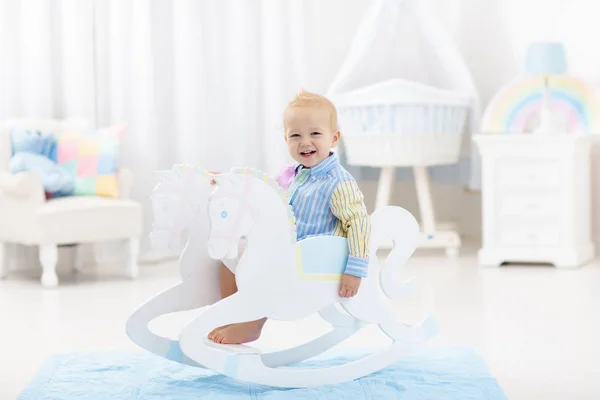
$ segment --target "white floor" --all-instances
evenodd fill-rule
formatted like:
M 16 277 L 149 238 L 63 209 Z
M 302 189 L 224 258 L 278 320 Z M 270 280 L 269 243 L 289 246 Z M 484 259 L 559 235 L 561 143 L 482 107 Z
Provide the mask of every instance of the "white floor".
M 408 274 L 426 278 L 435 291 L 434 313 L 438 317 L 442 331 L 432 344 L 472 345 L 481 354 L 510 399 L 554 399 L 579 400 L 600 398 L 600 272 L 600 261 L 577 270 L 561 270 L 546 266 L 510 266 L 497 269 L 478 268 L 473 252 L 466 252 L 453 262 L 435 253 L 421 253 L 410 261 Z M 152 295 L 177 281 L 177 271 L 175 263 L 143 267 L 141 277 L 134 282 L 116 277 L 99 277 L 91 275 L 66 276 L 57 290 L 42 290 L 34 276 L 12 275 L 0 284 L 0 399 L 15 399 L 46 358 L 53 353 L 83 349 L 137 349 L 125 336 L 124 323 L 131 310 Z M 316 319 L 311 318 L 297 323 L 269 323 L 257 346 L 279 344 L 284 340 L 297 343 L 315 334 L 325 326 Z M 178 330 L 194 313 L 181 316 L 163 318 L 155 323 L 154 329 L 176 336 Z M 379 332 L 367 329 L 345 346 L 369 345 L 378 339 Z

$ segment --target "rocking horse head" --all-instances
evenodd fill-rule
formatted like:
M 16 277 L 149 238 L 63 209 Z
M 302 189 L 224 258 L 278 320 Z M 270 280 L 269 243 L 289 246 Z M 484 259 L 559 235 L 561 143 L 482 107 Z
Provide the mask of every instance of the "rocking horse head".
M 250 192 L 254 183 L 250 176 L 246 176 L 234 173 L 228 173 L 215 176 L 216 188 L 209 198 L 208 206 L 209 232 L 208 247 L 209 255 L 215 259 L 236 259 L 238 251 L 238 242 L 240 238 L 248 236 L 257 221 L 257 206 L 250 201 Z
M 156 175 L 160 176 L 160 181 L 153 191 L 152 203 L 154 222 L 150 236 L 153 247 L 160 250 L 178 251 L 181 247 L 181 235 L 192 223 L 198 215 L 199 208 L 204 206 L 209 190 L 209 186 L 205 178 L 206 174 L 203 170 L 190 165 L 180 164 L 175 166 L 170 170 L 158 171 Z
M 263 239 L 272 242 L 272 236 L 281 238 L 283 229 L 283 237 L 290 237 L 290 232 L 295 242 L 295 220 L 290 208 L 287 204 L 285 194 L 276 182 L 260 171 L 247 168 L 233 168 L 229 173 L 216 175 L 212 177 L 216 182 L 216 188 L 210 196 L 208 202 L 208 216 L 210 224 L 208 246 L 209 255 L 216 259 L 233 259 L 237 257 L 239 239 L 246 237 L 250 240 L 254 233 L 264 235 Z M 267 229 L 256 229 L 261 227 Z

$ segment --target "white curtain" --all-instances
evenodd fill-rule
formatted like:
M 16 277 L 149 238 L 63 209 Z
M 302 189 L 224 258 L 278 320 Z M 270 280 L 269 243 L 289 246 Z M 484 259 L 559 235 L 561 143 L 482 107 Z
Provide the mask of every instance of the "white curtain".
M 358 25 L 372 1 L 365 0 L 0 0 L 0 119 L 18 117 L 87 117 L 99 127 L 125 120 L 129 125 L 122 157 L 123 164 L 132 167 L 136 175 L 135 198 L 144 204 L 146 229 L 150 227 L 149 198 L 154 182 L 153 171 L 179 163 L 188 162 L 223 171 L 233 165 L 252 165 L 274 173 L 288 160 L 281 132 L 281 113 L 287 100 L 301 87 L 324 93 L 340 68 Z M 600 66 L 600 52 L 594 41 L 600 29 L 594 18 L 600 11 L 594 1 L 576 0 L 568 3 L 556 0 L 419 0 L 426 2 L 456 42 L 474 77 L 484 107 L 495 92 L 521 69 L 525 46 L 533 40 L 553 39 L 566 41 L 572 71 L 594 76 Z M 467 150 L 457 177 L 464 183 L 469 163 Z M 443 174 L 441 179 L 456 184 L 457 174 Z
M 98 127 L 121 121 L 128 122 L 121 163 L 134 169 L 136 180 L 132 196 L 144 204 L 146 233 L 151 225 L 149 197 L 156 182 L 152 172 L 169 167 L 175 163 L 191 163 L 215 170 L 226 170 L 233 166 L 254 166 L 274 174 L 289 160 L 283 139 L 281 116 L 286 103 L 300 88 L 323 92 L 337 70 L 368 1 L 357 1 L 349 8 L 344 0 L 334 0 L 323 6 L 318 0 L 174 0 L 0 0 L 0 119 L 18 117 L 63 118 L 81 116 L 88 118 Z M 345 18 L 334 17 L 342 6 L 351 9 Z M 146 234 L 141 248 L 149 250 Z

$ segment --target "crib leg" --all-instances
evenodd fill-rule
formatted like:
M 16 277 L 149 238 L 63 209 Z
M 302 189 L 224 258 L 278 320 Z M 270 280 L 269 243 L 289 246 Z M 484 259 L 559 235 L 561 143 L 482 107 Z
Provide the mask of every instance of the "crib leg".
M 434 235 L 436 230 L 435 221 L 435 217 L 430 187 L 430 182 L 427 167 L 423 166 L 414 166 L 413 169 L 415 180 L 417 195 L 421 218 L 422 230 L 428 235 Z
M 4 279 L 8 273 L 9 269 L 8 260 L 9 259 L 6 253 L 7 248 L 5 243 L 1 242 L 0 243 L 0 279 Z
M 375 210 L 379 209 L 388 205 L 389 205 L 390 201 L 391 193 L 393 185 L 395 173 L 395 167 L 391 166 L 386 166 L 381 168 L 376 197 L 376 201 Z

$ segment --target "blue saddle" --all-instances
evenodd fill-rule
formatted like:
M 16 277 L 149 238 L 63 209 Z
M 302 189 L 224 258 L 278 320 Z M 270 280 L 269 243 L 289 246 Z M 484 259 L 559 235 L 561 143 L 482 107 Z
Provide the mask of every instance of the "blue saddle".
M 346 267 L 349 252 L 347 238 L 336 236 L 314 236 L 302 240 L 297 243 L 297 260 L 300 279 L 305 280 L 340 280 L 343 273 Z

